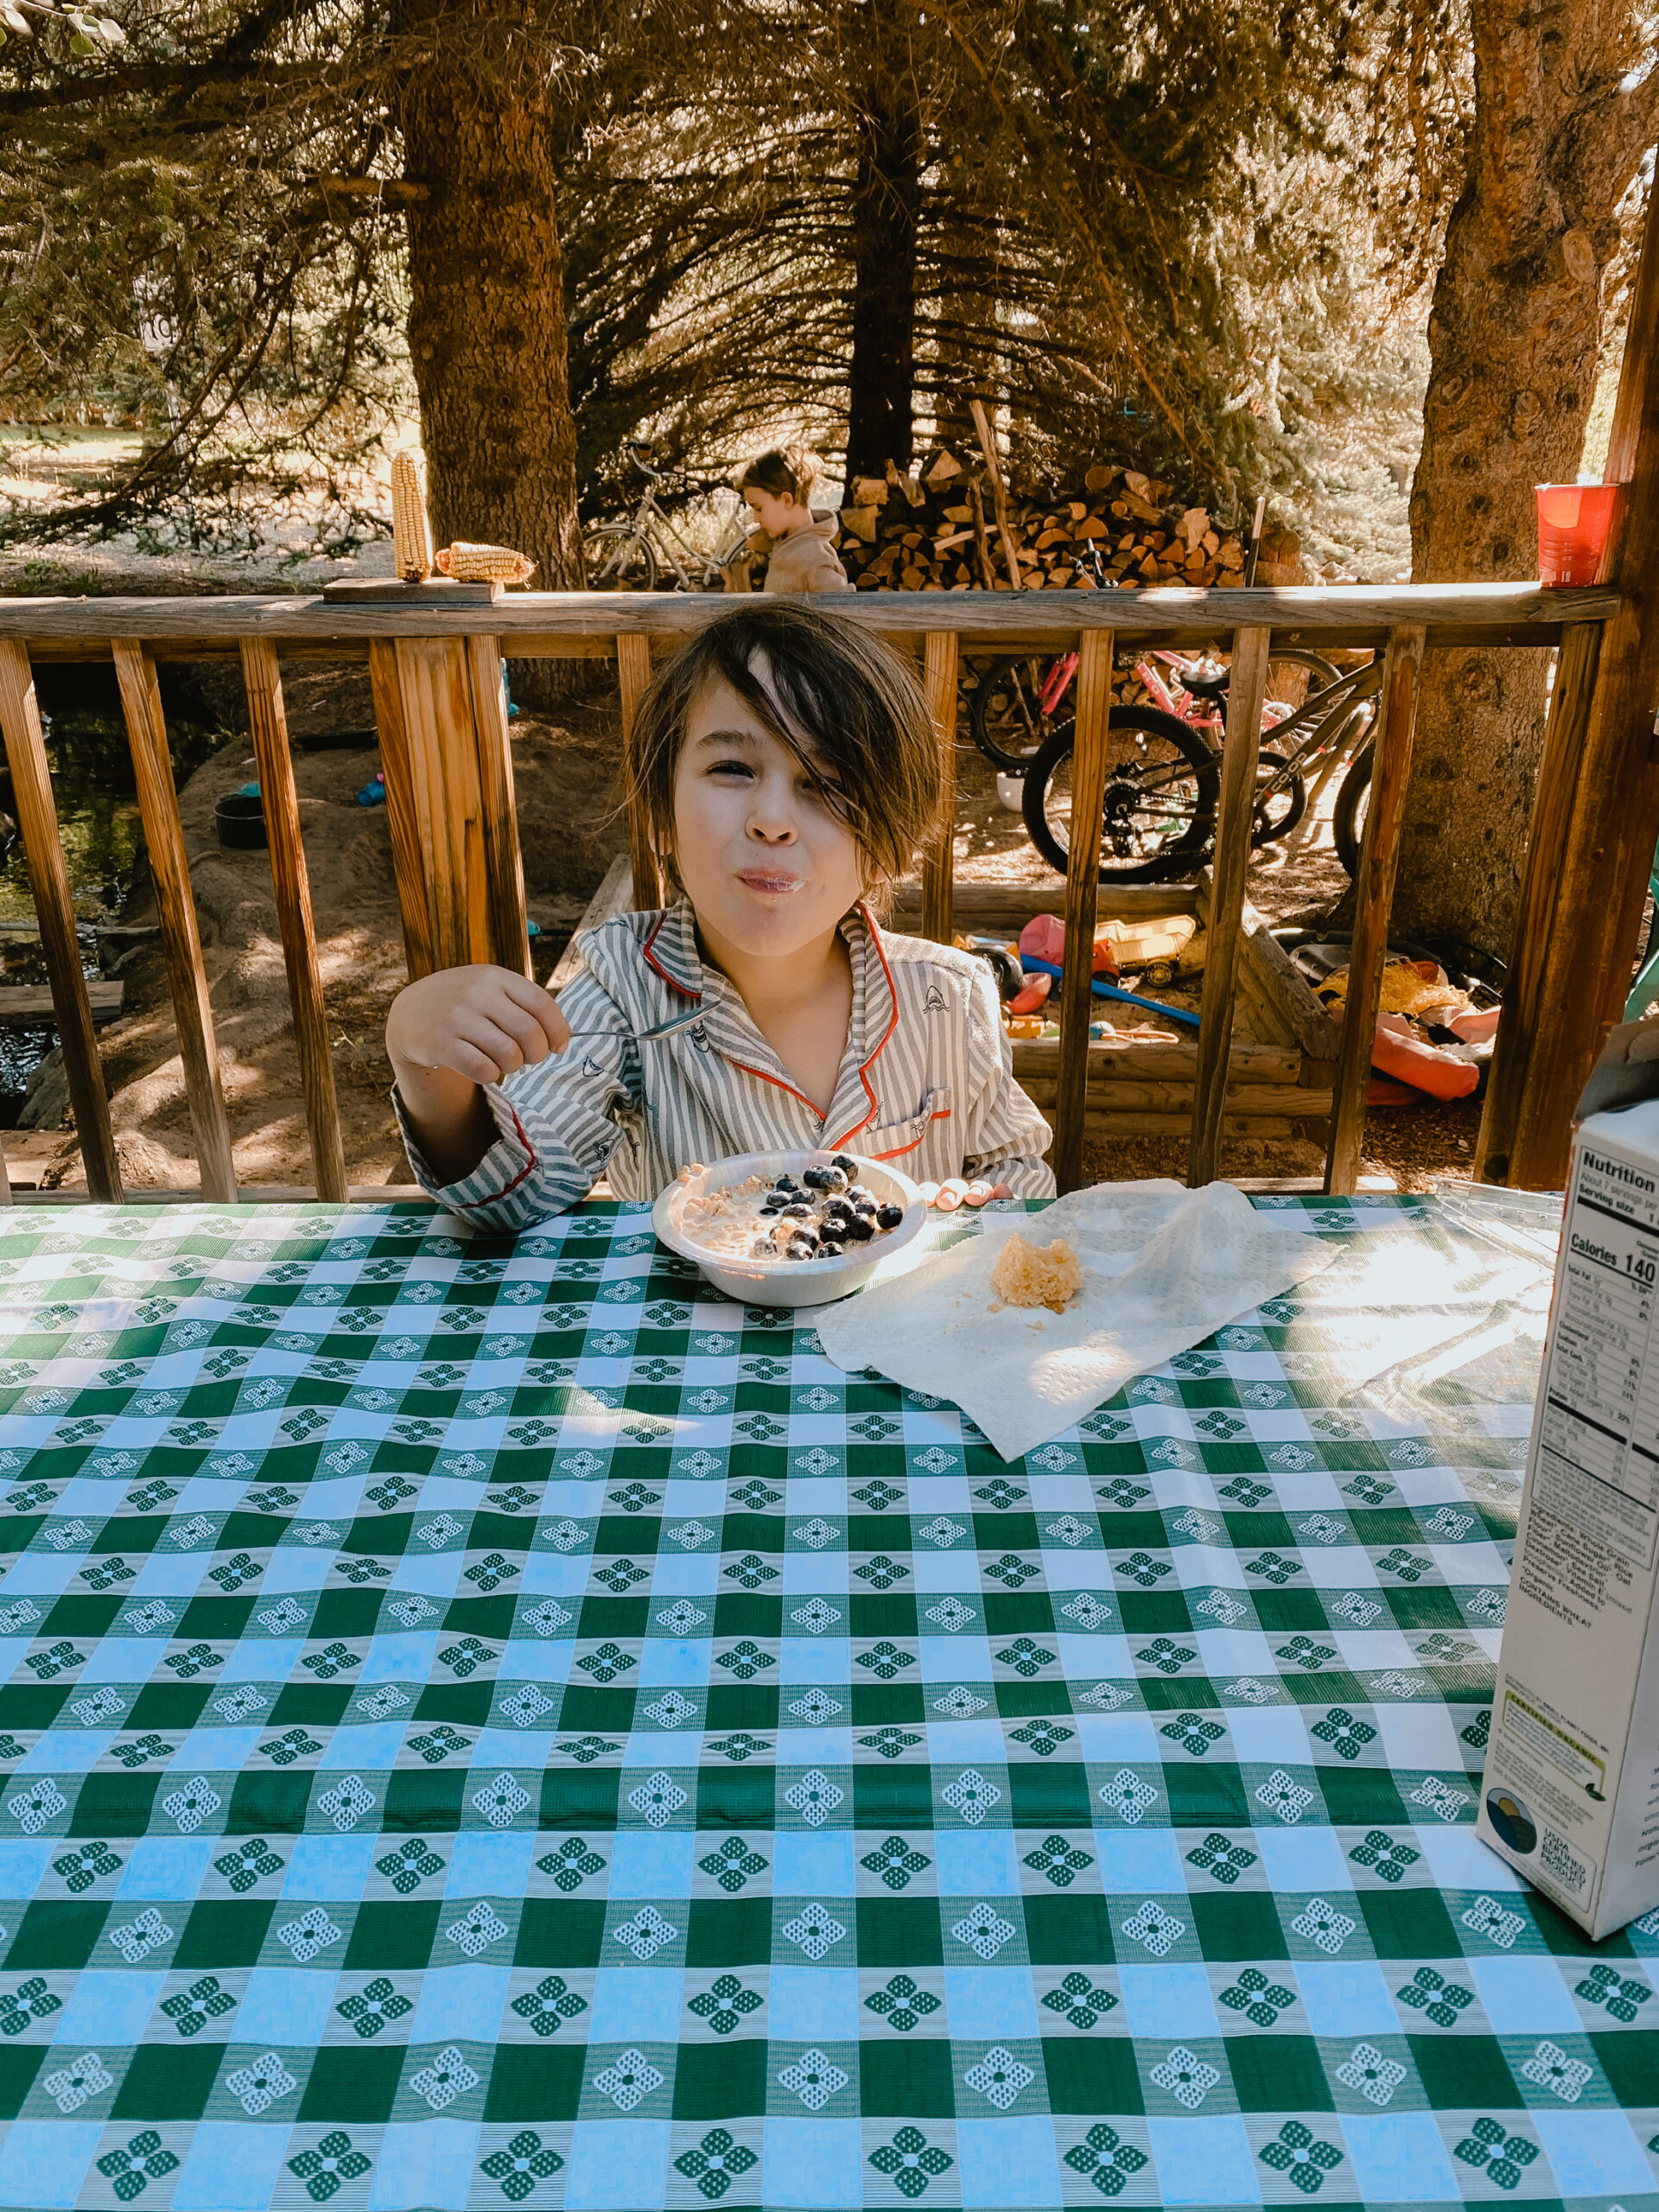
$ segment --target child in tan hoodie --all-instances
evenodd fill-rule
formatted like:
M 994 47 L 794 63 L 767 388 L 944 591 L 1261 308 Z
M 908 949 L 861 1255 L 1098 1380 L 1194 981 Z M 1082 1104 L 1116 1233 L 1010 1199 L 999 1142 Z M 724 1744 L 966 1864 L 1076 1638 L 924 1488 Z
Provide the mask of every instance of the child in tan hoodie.
M 736 486 L 772 543 L 763 588 L 768 593 L 819 593 L 854 588 L 832 547 L 838 523 L 833 512 L 812 511 L 807 502 L 816 472 L 809 459 L 773 448 L 755 458 L 736 478 Z

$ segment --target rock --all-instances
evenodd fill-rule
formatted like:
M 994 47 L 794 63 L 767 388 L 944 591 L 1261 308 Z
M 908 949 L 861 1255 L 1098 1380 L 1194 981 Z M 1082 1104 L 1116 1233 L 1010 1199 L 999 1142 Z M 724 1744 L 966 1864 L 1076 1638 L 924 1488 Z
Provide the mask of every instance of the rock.
M 20 1128 L 54 1130 L 64 1128 L 68 1122 L 70 1106 L 68 1085 L 61 1046 L 54 1046 L 41 1060 L 31 1079 L 16 1125 Z

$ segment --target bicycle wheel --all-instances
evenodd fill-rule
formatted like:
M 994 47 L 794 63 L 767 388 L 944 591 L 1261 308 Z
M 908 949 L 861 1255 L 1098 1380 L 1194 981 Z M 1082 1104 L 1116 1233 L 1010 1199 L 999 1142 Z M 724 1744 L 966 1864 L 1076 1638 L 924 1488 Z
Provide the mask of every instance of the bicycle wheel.
M 658 563 L 647 539 L 627 524 L 597 525 L 584 532 L 582 542 L 583 565 L 588 589 L 602 591 L 651 591 L 656 587 Z
M 1070 690 L 1058 703 L 1053 717 L 1045 717 L 1040 708 L 1040 692 L 1051 663 L 1044 659 L 1008 658 L 991 661 L 978 671 L 978 682 L 969 698 L 969 725 L 974 741 L 990 761 L 1004 773 L 1023 773 L 1042 746 L 1062 730 L 1070 731 L 1075 718 L 1075 703 Z
M 1310 696 L 1341 681 L 1341 672 L 1325 658 L 1313 652 L 1298 647 L 1274 648 L 1270 655 L 1265 697 L 1271 707 L 1299 710 Z M 1264 713 L 1263 733 L 1270 727 Z
M 1173 878 L 1185 867 L 1196 867 L 1212 838 L 1219 785 L 1219 759 L 1186 723 L 1158 709 L 1125 706 L 1110 711 L 1100 876 L 1102 882 L 1147 882 Z M 1072 730 L 1058 730 L 1028 764 L 1025 778 L 1023 814 L 1028 833 L 1043 857 L 1061 874 L 1066 872 L 1071 819 Z
M 1332 836 L 1337 855 L 1351 877 L 1357 880 L 1374 761 L 1374 746 L 1368 744 L 1357 755 L 1344 777 L 1332 813 Z
M 1292 769 L 1283 755 L 1262 747 L 1258 753 L 1257 799 L 1253 812 L 1250 842 L 1254 849 L 1285 837 L 1298 826 L 1306 811 L 1308 793 L 1301 775 Z

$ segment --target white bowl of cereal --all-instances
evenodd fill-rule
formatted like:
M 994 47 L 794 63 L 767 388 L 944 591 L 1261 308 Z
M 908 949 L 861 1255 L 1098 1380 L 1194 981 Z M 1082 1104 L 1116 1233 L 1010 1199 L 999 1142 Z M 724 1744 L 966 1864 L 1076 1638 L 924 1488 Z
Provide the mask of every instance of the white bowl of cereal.
M 912 1241 L 927 1218 L 926 1205 L 914 1183 L 884 1163 L 828 1151 L 775 1151 L 736 1156 L 706 1166 L 689 1167 L 659 1195 L 652 1211 L 654 1233 L 670 1249 L 695 1262 L 714 1287 L 740 1302 L 780 1306 L 812 1306 L 839 1299 L 862 1287 L 882 1263 Z

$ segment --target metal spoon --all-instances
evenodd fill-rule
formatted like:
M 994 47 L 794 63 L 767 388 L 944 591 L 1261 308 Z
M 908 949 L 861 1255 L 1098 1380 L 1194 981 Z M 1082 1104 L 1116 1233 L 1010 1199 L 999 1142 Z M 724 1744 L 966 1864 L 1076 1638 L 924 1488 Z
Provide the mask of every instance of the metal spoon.
M 700 1007 L 645 1032 L 636 1033 L 611 1029 L 571 1030 L 570 1041 L 583 1038 L 606 1038 L 623 1040 L 632 1034 L 635 1042 L 655 1041 L 691 1026 L 703 1019 L 703 1008 Z

